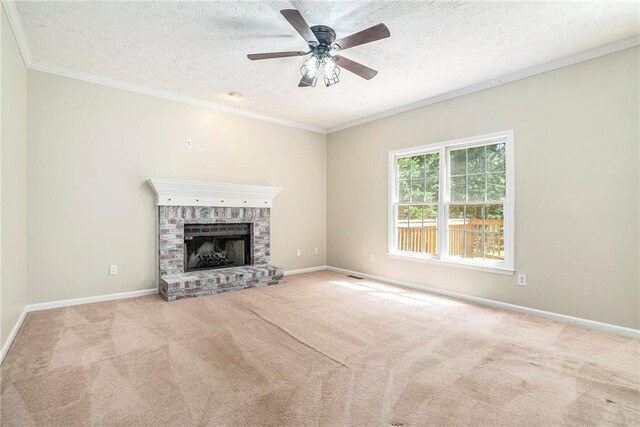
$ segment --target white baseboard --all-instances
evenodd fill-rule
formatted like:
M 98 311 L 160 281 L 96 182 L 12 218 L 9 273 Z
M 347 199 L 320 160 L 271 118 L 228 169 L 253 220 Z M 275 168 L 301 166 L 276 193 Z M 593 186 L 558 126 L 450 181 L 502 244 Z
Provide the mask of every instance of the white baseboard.
M 532 315 L 562 322 L 576 325 L 635 338 L 640 338 L 640 330 L 571 316 L 537 309 L 517 305 L 459 293 L 388 278 L 330 266 L 326 267 L 330 271 L 371 279 L 396 285 L 455 298 L 495 308 Z
M 26 305 L 9 335 L 0 349 L 0 364 L 1 364 L 23 323 L 28 313 L 38 311 L 71 306 L 122 299 L 151 295 L 159 293 L 157 288 L 125 292 L 96 296 L 79 298 L 32 304 Z M 284 272 L 284 276 L 327 270 L 327 265 L 294 270 L 289 270 Z
M 98 296 L 80 298 L 63 300 L 26 305 L 8 337 L 0 350 L 0 365 L 6 354 L 11 346 L 27 315 L 30 312 L 63 307 L 99 302 L 109 301 L 143 296 L 157 294 L 158 290 L 155 288 L 151 289 L 110 294 Z
M 25 307 L 19 317 L 10 333 L 2 346 L 0 350 L 0 364 L 1 364 L 8 351 L 11 346 L 27 315 L 28 311 L 28 306 Z
M 54 301 L 50 302 L 31 304 L 27 306 L 28 312 L 71 306 L 122 299 L 137 297 L 156 294 L 159 292 L 156 288 L 142 290 L 108 294 L 104 295 L 71 299 Z
M 314 272 L 326 270 L 328 267 L 325 265 L 321 266 L 319 266 L 300 269 L 292 270 L 288 270 L 284 272 L 284 276 L 299 274 Z
M 327 270 L 370 279 L 451 297 L 495 308 L 528 314 L 598 330 L 635 338 L 640 338 L 640 330 L 595 321 L 532 308 L 502 302 L 439 289 L 374 275 L 330 266 L 317 266 L 308 268 L 285 271 L 284 275 L 292 275 Z M 98 302 L 102 302 L 157 294 L 158 290 L 154 288 L 145 290 L 117 293 L 98 296 L 64 300 L 26 305 L 0 351 L 0 364 L 1 364 L 29 312 Z
M 26 305 L 11 332 L 0 349 L 0 365 L 5 357 L 24 321 L 28 313 L 37 311 L 78 305 L 116 300 L 143 296 L 157 294 L 159 290 L 156 288 L 142 290 L 118 293 L 96 296 L 79 298 L 32 304 Z M 318 266 L 314 267 L 285 271 L 285 275 L 299 274 L 326 270 L 328 266 Z

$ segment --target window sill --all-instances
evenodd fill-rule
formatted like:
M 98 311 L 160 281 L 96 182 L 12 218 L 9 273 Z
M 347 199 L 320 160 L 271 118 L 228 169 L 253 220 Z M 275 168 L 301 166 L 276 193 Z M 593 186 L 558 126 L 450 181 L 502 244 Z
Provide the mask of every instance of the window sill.
M 455 260 L 434 258 L 434 257 L 423 255 L 418 255 L 406 252 L 395 252 L 391 253 L 388 253 L 389 258 L 408 261 L 428 263 L 438 265 L 480 271 L 504 275 L 513 275 L 515 271 L 514 269 L 500 265 L 491 265 L 466 262 Z

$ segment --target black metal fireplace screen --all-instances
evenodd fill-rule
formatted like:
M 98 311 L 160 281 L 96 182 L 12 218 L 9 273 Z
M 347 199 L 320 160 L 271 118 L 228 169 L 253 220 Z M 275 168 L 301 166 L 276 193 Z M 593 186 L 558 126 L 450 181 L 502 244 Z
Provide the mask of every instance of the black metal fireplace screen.
M 185 254 L 185 271 L 233 267 L 251 264 L 251 224 L 185 224 L 184 228 Z

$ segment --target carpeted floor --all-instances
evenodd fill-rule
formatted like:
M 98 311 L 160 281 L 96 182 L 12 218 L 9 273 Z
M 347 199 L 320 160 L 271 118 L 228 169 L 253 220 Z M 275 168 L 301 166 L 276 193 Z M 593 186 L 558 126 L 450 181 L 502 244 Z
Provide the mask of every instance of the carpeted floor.
M 283 285 L 168 303 L 154 296 L 30 313 L 2 366 L 1 425 L 125 425 L 129 426 L 252 425 L 398 426 L 421 425 L 640 425 L 639 341 L 529 316 L 496 310 L 366 280 L 355 280 L 336 273 L 322 272 L 288 277 Z

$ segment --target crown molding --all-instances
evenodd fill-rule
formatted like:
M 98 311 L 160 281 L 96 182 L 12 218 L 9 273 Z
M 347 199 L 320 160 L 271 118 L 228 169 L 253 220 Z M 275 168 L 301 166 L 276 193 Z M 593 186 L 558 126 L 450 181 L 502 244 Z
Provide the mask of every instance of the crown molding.
M 156 193 L 156 205 L 161 206 L 198 206 L 271 208 L 273 200 L 280 191 L 280 187 L 222 183 L 178 180 L 156 179 L 152 178 L 147 181 Z
M 449 92 L 414 103 L 393 109 L 334 127 L 327 129 L 327 133 L 329 134 L 370 122 L 417 109 L 498 86 L 544 73 L 630 48 L 640 45 L 640 36 L 635 36 L 626 39 L 588 50 L 514 73 Z
M 2 0 L 2 4 L 15 37 L 24 62 L 26 67 L 29 68 L 33 61 L 31 53 L 19 16 L 14 0 Z
M 432 97 L 337 126 L 326 129 L 308 124 L 290 121 L 216 103 L 125 82 L 44 63 L 34 62 L 19 17 L 14 0 L 1 0 L 5 10 L 27 68 L 74 79 L 190 105 L 237 115 L 276 124 L 310 131 L 322 134 L 329 134 L 370 122 L 399 114 L 481 91 L 596 58 L 640 45 L 640 36 L 635 36 L 588 50 L 537 66 L 463 88 Z
M 64 77 L 118 89 L 150 96 L 167 100 L 237 115 L 276 124 L 310 131 L 323 134 L 327 134 L 325 129 L 301 123 L 281 119 L 245 110 L 186 96 L 180 95 L 170 92 L 151 88 L 78 71 L 44 63 L 36 62 L 32 62 L 29 68 L 33 70 L 44 72 Z
M 30 69 L 114 88 L 195 106 L 250 118 L 276 124 L 310 131 L 323 134 L 327 133 L 326 129 L 302 123 L 280 119 L 245 110 L 190 97 L 180 95 L 166 91 L 153 89 L 148 87 L 136 85 L 121 81 L 81 72 L 53 65 L 38 62 L 34 62 L 14 0 L 1 0 L 3 5 L 26 67 Z

